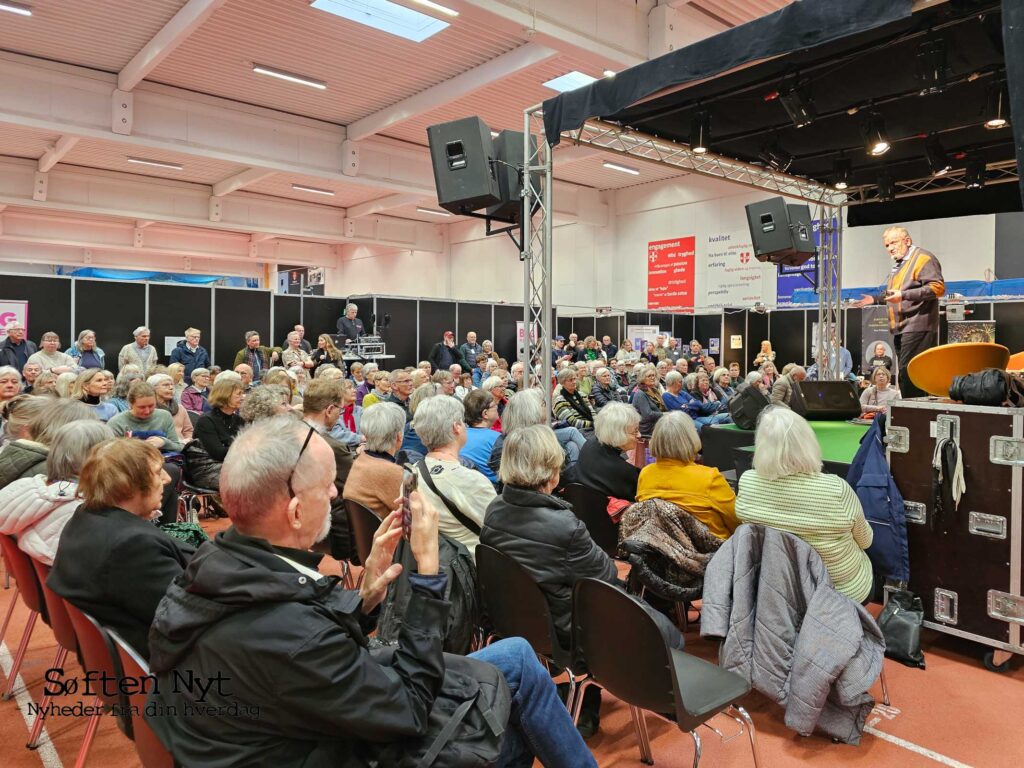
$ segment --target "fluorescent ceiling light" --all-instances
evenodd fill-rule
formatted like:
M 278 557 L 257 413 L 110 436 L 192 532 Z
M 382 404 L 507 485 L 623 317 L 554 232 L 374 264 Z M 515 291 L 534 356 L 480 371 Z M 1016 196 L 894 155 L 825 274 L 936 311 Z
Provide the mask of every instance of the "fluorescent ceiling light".
M 640 175 L 639 169 L 612 162 L 605 161 L 603 164 L 604 168 L 634 175 Z
M 446 217 L 450 217 L 452 214 L 447 212 L 438 210 L 421 207 L 417 207 L 416 211 L 420 213 L 433 215 Z
M 301 192 L 324 195 L 327 196 L 334 196 L 335 194 L 334 190 L 312 187 L 296 184 L 292 184 L 292 189 L 296 191 Z
M 427 39 L 450 26 L 447 22 L 387 0 L 313 0 L 312 7 L 350 21 L 358 23 L 417 43 Z M 455 12 L 431 2 L 417 1 L 422 5 L 450 15 Z
M 595 82 L 597 78 L 591 76 L 575 70 L 543 83 L 544 86 L 561 93 L 575 90 Z
M 428 0 L 411 0 L 414 2 L 425 7 L 450 17 L 458 17 L 460 12 Z
M 328 86 L 324 82 L 296 74 L 276 69 L 259 64 L 253 64 L 253 72 L 321 90 L 325 90 Z
M 28 17 L 32 16 L 32 9 L 28 6 L 6 0 L 2 0 L 0 3 L 0 11 L 4 11 Z
M 126 160 L 130 163 L 138 164 L 173 170 L 179 171 L 183 170 L 183 165 L 175 163 L 150 159 L 129 156 Z

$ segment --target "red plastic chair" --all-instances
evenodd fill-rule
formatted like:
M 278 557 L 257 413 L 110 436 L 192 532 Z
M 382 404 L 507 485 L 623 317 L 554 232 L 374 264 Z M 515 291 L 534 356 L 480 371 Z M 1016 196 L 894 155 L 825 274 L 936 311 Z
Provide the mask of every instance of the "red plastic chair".
M 149 690 L 143 685 L 133 686 L 134 693 L 130 694 L 128 699 L 132 713 L 132 729 L 136 751 L 144 768 L 176 768 L 177 763 L 146 721 L 144 715 Z M 114 630 L 108 629 L 108 633 L 116 648 L 122 669 L 125 675 L 136 680 L 144 680 L 150 673 L 148 665 L 136 651 L 121 637 Z
M 9 674 L 7 686 L 2 698 L 6 701 L 12 697 L 15 683 L 37 620 L 41 615 L 47 622 L 46 609 L 41 588 L 30 558 L 19 549 L 13 536 L 0 533 L 0 543 L 7 566 L 13 574 L 18 585 L 20 597 L 31 612 Z

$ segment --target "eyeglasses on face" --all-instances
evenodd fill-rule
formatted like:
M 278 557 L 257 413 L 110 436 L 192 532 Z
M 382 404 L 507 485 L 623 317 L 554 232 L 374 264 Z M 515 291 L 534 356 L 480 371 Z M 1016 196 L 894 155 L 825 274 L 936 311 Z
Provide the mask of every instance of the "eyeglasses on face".
M 295 463 L 289 476 L 287 482 L 287 487 L 289 498 L 295 498 L 295 493 L 292 486 L 292 481 L 295 470 L 316 431 L 314 427 L 310 427 L 306 437 L 303 443 Z

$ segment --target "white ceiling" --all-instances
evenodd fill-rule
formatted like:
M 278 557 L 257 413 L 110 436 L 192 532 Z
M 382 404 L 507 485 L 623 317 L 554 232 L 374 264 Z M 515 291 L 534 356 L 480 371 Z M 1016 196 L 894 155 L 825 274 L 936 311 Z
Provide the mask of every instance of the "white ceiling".
M 408 199 L 427 187 L 373 182 L 378 178 L 394 178 L 418 154 L 426 156 L 426 126 L 477 114 L 494 129 L 522 129 L 523 109 L 553 95 L 542 82 L 575 68 L 596 76 L 630 58 L 628 41 L 647 38 L 646 15 L 656 0 L 561 0 L 554 6 L 523 0 L 439 0 L 461 12 L 449 28 L 418 44 L 314 10 L 308 0 L 39 0 L 20 0 L 34 10 L 30 18 L 0 13 L 0 54 L 19 54 L 18 65 L 45 70 L 58 89 L 63 75 L 95 77 L 96 87 L 112 91 L 110 77 L 142 63 L 146 78 L 135 87 L 136 97 L 165 97 L 225 106 L 263 121 L 275 135 L 274 119 L 292 128 L 306 118 L 310 131 L 341 134 L 353 122 L 383 113 L 388 118 L 373 140 L 391 140 L 381 149 L 383 168 L 364 178 L 346 178 L 342 151 L 331 172 L 311 173 L 312 162 L 289 172 L 279 164 L 244 186 L 245 194 L 343 209 L 393 196 L 396 202 L 385 215 L 435 224 L 457 221 L 418 213 L 416 207 L 437 208 L 437 201 L 427 192 L 417 204 Z M 220 153 L 200 152 L 190 139 L 171 145 L 139 146 L 140 136 L 68 130 L 78 139 L 54 168 L 91 169 L 211 187 L 254 166 Z M 636 176 L 603 168 L 610 155 L 571 151 L 556 162 L 556 179 L 596 190 L 616 189 L 673 177 L 675 172 L 634 159 L 626 163 L 641 172 Z M 15 116 L 0 120 L 0 157 L 38 160 L 60 139 L 58 114 L 48 122 Z M 711 19 L 722 29 L 784 7 L 790 0 L 678 0 L 664 4 Z M 252 73 L 254 62 L 321 80 L 328 86 L 321 91 Z M 520 56 L 527 45 L 538 60 L 512 65 L 495 76 L 496 59 Z M 181 171 L 128 163 L 129 155 L 181 164 Z M 331 189 L 333 198 L 293 190 L 292 184 Z M 205 11 L 194 24 L 179 26 L 175 13 Z M 158 63 L 148 67 L 144 61 L 155 52 Z M 412 0 L 397 0 L 428 14 Z M 165 35 L 171 42 L 153 51 Z

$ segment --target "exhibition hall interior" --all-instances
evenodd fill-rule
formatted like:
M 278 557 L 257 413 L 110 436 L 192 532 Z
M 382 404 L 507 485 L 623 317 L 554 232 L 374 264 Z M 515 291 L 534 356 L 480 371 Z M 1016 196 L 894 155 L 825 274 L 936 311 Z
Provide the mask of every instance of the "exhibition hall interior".
M 1024 710 L 1024 154 L 1024 2 L 997 0 L 0 0 L 0 763 L 11 768 L 302 766 L 559 768 L 869 766 L 1000 768 L 1024 763 L 1016 713 Z

